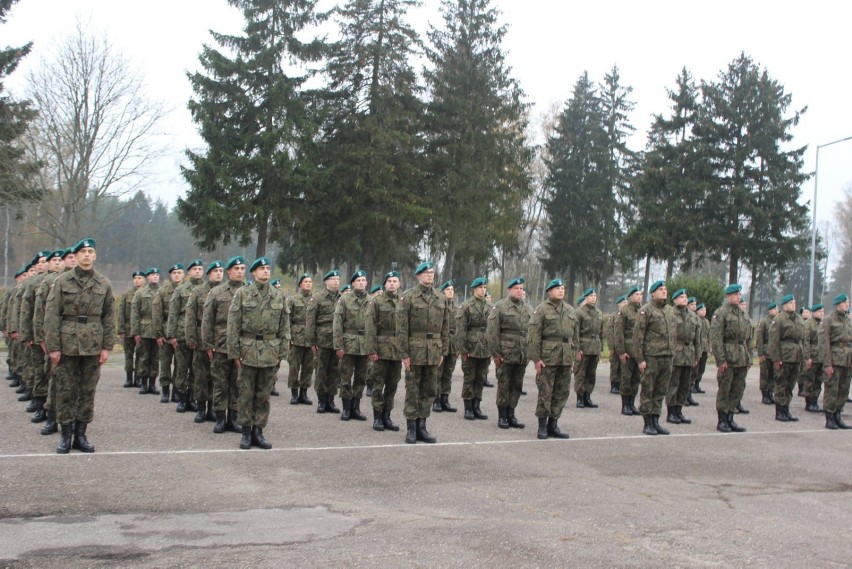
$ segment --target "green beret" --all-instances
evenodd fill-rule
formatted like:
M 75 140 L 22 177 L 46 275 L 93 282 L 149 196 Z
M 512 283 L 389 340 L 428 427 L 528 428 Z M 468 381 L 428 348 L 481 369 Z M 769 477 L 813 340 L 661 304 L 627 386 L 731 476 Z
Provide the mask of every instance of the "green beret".
M 627 297 L 629 297 L 638 292 L 639 292 L 643 291 L 641 287 L 637 285 L 635 285 L 629 289 L 625 295 Z
M 350 284 L 346 284 L 340 288 L 340 292 L 343 292 L 352 288 Z
M 665 281 L 661 280 L 659 280 L 655 282 L 649 287 L 649 292 L 652 293 L 654 292 L 661 287 L 665 286 Z
M 64 250 L 62 255 L 62 259 L 64 259 L 69 255 L 73 253 L 72 248 L 70 247 Z
M 42 257 L 49 258 L 49 256 L 54 252 L 51 250 L 43 250 L 38 252 L 36 256 L 39 260 Z
M 207 267 L 205 272 L 206 276 L 208 274 L 213 270 L 219 268 L 224 268 L 222 262 L 219 260 L 213 260 Z
M 453 280 L 451 279 L 440 285 L 439 290 L 443 291 L 444 290 L 449 287 L 453 287 L 454 285 Z
M 620 295 L 622 296 L 618 296 L 615 300 L 615 304 L 619 304 L 619 303 L 627 301 L 627 297 L 624 295 Z
M 203 260 L 199 258 L 196 258 L 189 262 L 186 267 L 187 270 L 194 268 L 192 267 L 198 266 L 203 267 Z
M 29 267 L 35 266 L 38 262 L 44 255 L 41 254 L 41 252 L 37 252 L 29 263 Z
M 742 288 L 741 285 L 735 283 L 733 284 L 729 284 L 724 290 L 724 294 L 727 295 L 733 294 L 741 292 Z
M 483 277 L 477 277 L 471 282 L 470 287 L 472 289 L 477 288 L 483 286 L 487 286 L 487 280 Z
M 254 260 L 249 269 L 249 272 L 252 272 L 257 269 L 263 266 L 269 266 L 270 264 L 269 259 L 265 257 L 261 257 L 255 260 Z
M 788 294 L 781 298 L 780 305 L 784 305 L 795 300 L 794 295 L 790 294 Z
M 54 251 L 51 251 L 47 256 L 47 260 L 50 260 L 54 258 L 62 258 L 65 252 L 65 249 L 58 249 Z
M 370 288 L 369 293 L 372 294 L 373 294 L 382 290 L 382 285 L 375 284 Z
M 367 276 L 366 272 L 362 270 L 359 270 L 352 274 L 350 278 L 350 285 L 355 280 L 362 277 L 366 279 L 368 277 Z
M 578 306 L 579 305 L 583 303 L 583 302 L 587 297 L 584 295 L 583 295 L 579 297 L 576 302 Z
M 557 287 L 564 286 L 564 282 L 560 279 L 557 278 L 550 281 L 547 285 L 545 289 L 546 292 L 552 289 Z
M 684 295 L 684 297 L 687 293 L 686 289 L 678 289 L 678 290 L 674 292 L 671 298 L 673 300 L 680 296 Z
M 145 277 L 146 275 L 145 271 L 140 269 L 141 270 L 137 270 L 132 273 L 132 278 L 141 277 Z
M 520 285 L 525 283 L 525 279 L 522 275 L 521 277 L 517 277 L 510 280 L 507 285 L 507 289 L 511 289 L 515 286 Z
M 324 275 L 323 280 L 324 281 L 330 279 L 328 278 L 337 277 L 341 276 L 339 270 L 335 268 L 329 271 Z
M 424 261 L 418 265 L 415 271 L 415 276 L 427 270 L 434 268 L 434 263 L 430 261 Z
M 688 302 L 689 304 L 694 303 L 698 302 L 697 301 L 696 297 L 688 297 Z
M 386 283 L 388 279 L 394 277 L 399 279 L 400 277 L 399 273 L 395 270 L 392 270 L 384 275 L 382 284 Z
M 696 311 L 700 310 L 706 307 L 704 303 L 699 303 L 696 307 Z
M 184 267 L 182 263 L 176 263 L 168 269 L 168 273 L 171 273 L 177 270 L 184 270 Z
M 14 277 L 17 278 L 23 274 L 25 272 L 23 268 L 21 268 L 14 273 Z
M 813 305 L 811 308 L 811 312 L 815 312 L 823 309 L 824 308 L 823 304 L 818 304 L 820 303 Z
M 280 279 L 275 279 L 270 282 L 270 286 L 276 287 L 280 286 L 281 283 Z
M 147 276 L 151 274 L 159 274 L 160 270 L 156 267 L 151 267 L 145 271 L 145 276 Z
M 77 253 L 81 249 L 85 247 L 89 247 L 94 248 L 96 247 L 95 240 L 91 238 L 85 238 L 76 243 L 72 248 L 72 252 Z
M 307 278 L 311 278 L 311 274 L 307 273 L 303 273 L 298 277 L 297 282 L 297 287 L 301 285 L 301 282 Z
M 848 301 L 848 296 L 845 294 L 840 294 L 835 297 L 833 301 L 833 305 L 837 305 L 844 302 Z
M 776 309 L 777 307 L 777 303 L 773 302 L 771 302 L 766 305 L 766 309 L 769 310 Z
M 587 297 L 591 295 L 592 294 L 596 294 L 596 289 L 594 288 L 587 288 L 583 293 L 583 297 Z
M 225 266 L 226 269 L 230 269 L 237 265 L 245 265 L 246 263 L 244 257 L 240 256 L 233 256 L 229 258 Z

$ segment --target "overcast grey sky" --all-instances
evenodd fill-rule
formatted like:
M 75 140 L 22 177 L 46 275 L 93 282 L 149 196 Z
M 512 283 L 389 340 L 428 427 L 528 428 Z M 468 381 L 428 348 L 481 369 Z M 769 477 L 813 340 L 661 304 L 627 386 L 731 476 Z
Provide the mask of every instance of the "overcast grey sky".
M 680 69 L 686 64 L 696 78 L 710 80 L 742 51 L 752 56 L 793 94 L 793 108 L 809 107 L 795 133 L 795 146 L 809 145 L 805 169 L 813 171 L 816 146 L 852 135 L 852 117 L 847 108 L 852 79 L 847 71 L 849 25 L 852 3 L 819 1 L 805 3 L 721 0 L 714 2 L 655 1 L 570 2 L 565 0 L 495 0 L 508 29 L 505 44 L 510 65 L 538 115 L 555 102 L 565 102 L 577 77 L 586 69 L 598 81 L 615 63 L 620 67 L 623 84 L 632 86 L 636 107 L 631 120 L 638 131 L 630 146 L 641 150 L 652 113 L 667 111 L 666 88 L 671 88 Z M 143 3 L 120 0 L 19 0 L 2 29 L 2 45 L 14 45 L 34 40 L 34 50 L 8 84 L 13 91 L 21 89 L 24 73 L 65 34 L 72 32 L 77 16 L 106 32 L 114 45 L 140 66 L 147 80 L 149 97 L 164 99 L 173 110 L 165 127 L 170 150 L 147 191 L 172 203 L 187 188 L 178 171 L 185 147 L 198 148 L 201 144 L 185 106 L 191 94 L 184 71 L 197 68 L 197 56 L 203 42 L 210 42 L 209 30 L 238 34 L 242 25 L 241 16 L 223 0 L 149 0 Z M 820 151 L 818 224 L 831 217 L 831 208 L 852 183 L 852 140 Z M 436 0 L 425 0 L 425 6 L 410 16 L 415 28 L 425 31 L 429 23 L 440 24 Z M 813 179 L 805 184 L 803 202 L 812 199 Z

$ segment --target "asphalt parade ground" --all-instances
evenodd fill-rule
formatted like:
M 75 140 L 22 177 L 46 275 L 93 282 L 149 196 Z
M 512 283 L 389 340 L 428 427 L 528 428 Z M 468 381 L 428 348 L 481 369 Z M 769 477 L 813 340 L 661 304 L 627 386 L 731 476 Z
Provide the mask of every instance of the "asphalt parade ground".
M 238 451 L 239 434 L 212 434 L 213 423 L 194 424 L 194 413 L 177 414 L 174 404 L 161 404 L 158 397 L 123 388 L 122 355 L 114 354 L 104 368 L 97 392 L 95 420 L 87 431 L 96 453 L 54 454 L 59 435 L 42 436 L 5 380 L 0 386 L 0 567 L 300 567 L 304 566 L 407 567 L 850 567 L 849 529 L 852 525 L 852 431 L 826 431 L 822 414 L 804 413 L 804 399 L 796 398 L 791 408 L 799 423 L 774 422 L 774 408 L 760 404 L 756 367 L 750 370 L 744 404 L 752 413 L 736 418 L 749 432 L 725 435 L 715 431 L 715 367 L 708 366 L 698 407 L 683 408 L 692 425 L 670 425 L 672 436 L 642 436 L 642 418 L 620 416 L 620 397 L 609 394 L 608 365 L 600 364 L 594 399 L 599 409 L 576 409 L 573 393 L 559 425 L 572 436 L 567 440 L 536 440 L 534 371 L 530 364 L 516 416 L 528 426 L 522 430 L 498 430 L 494 388 L 485 390 L 482 407 L 488 421 L 464 421 L 461 412 L 433 414 L 427 425 L 439 444 L 404 445 L 404 432 L 373 432 L 370 420 L 342 422 L 339 415 L 317 415 L 314 406 L 290 406 L 284 363 L 266 434 L 274 449 Z M 461 366 L 456 371 L 451 402 L 460 407 Z M 403 425 L 401 384 L 392 418 Z M 361 410 L 371 411 L 365 398 Z

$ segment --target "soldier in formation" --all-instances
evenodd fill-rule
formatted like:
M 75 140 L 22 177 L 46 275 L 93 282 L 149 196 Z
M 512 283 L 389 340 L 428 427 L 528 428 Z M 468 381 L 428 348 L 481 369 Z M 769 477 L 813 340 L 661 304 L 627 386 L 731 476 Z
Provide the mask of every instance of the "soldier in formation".
M 792 416 L 789 409 L 793 396 L 793 389 L 796 384 L 800 368 L 804 362 L 803 347 L 803 341 L 805 334 L 805 326 L 801 316 L 796 312 L 796 302 L 793 294 L 788 294 L 781 299 L 781 312 L 776 316 L 771 325 L 769 335 L 769 356 L 772 361 L 775 374 L 774 399 L 776 410 L 775 420 L 785 422 L 798 421 L 798 417 Z
M 818 330 L 818 346 L 822 360 L 825 377 L 823 406 L 826 418 L 826 428 L 832 430 L 851 428 L 842 419 L 842 411 L 849 397 L 850 385 L 850 368 L 852 368 L 852 323 L 848 316 L 850 303 L 847 294 L 840 294 L 833 299 L 833 311 L 822 320 Z
M 741 401 L 745 388 L 745 380 L 748 370 L 752 366 L 751 325 L 749 318 L 740 308 L 741 288 L 740 284 L 731 284 L 724 289 L 725 301 L 712 317 L 710 336 L 712 349 L 717 368 L 718 389 L 716 405 L 718 417 L 717 430 L 721 432 L 744 432 L 745 428 L 738 426 L 733 417 Z
M 597 295 L 595 288 L 590 288 L 583 292 L 579 308 L 576 312 L 579 329 L 579 349 L 575 366 L 575 388 L 578 408 L 598 408 L 591 398 L 596 382 L 596 373 L 603 342 L 603 313 L 596 307 Z
M 462 397 L 465 409 L 464 418 L 468 420 L 480 419 L 485 421 L 488 417 L 481 410 L 482 393 L 491 360 L 485 336 L 488 315 L 491 309 L 486 300 L 487 282 L 485 278 L 479 277 L 471 282 L 470 289 L 473 295 L 460 306 L 456 316 L 456 334 L 462 361 L 463 380 Z
M 366 421 L 366 416 L 360 411 L 360 403 L 366 384 L 369 357 L 366 344 L 366 333 L 365 324 L 368 302 L 366 272 L 358 270 L 350 278 L 352 293 L 342 297 L 336 305 L 333 316 L 333 344 L 336 356 L 339 360 L 339 386 L 342 405 L 341 420 L 347 421 L 351 419 Z
M 315 355 L 308 341 L 306 324 L 307 318 L 307 309 L 312 295 L 313 281 L 311 275 L 305 273 L 300 275 L 296 283 L 297 291 L 287 298 L 287 306 L 290 317 L 291 340 L 288 361 L 288 386 L 291 391 L 290 405 L 313 405 L 306 392 L 311 386 L 311 381 L 315 365 Z
M 385 274 L 383 280 L 383 290 L 371 299 L 368 305 L 365 319 L 366 341 L 366 350 L 373 365 L 373 376 L 374 386 L 371 394 L 373 411 L 373 429 L 377 431 L 399 431 L 399 427 L 391 420 L 391 412 L 395 406 L 394 401 L 401 375 L 402 365 L 396 331 L 396 317 L 399 301 L 400 274 L 394 270 Z
M 158 294 L 160 274 L 158 267 L 151 267 L 146 272 L 146 285 L 137 290 L 133 298 L 131 314 L 131 331 L 137 347 L 137 364 L 136 373 L 140 382 L 139 394 L 159 394 L 156 388 L 156 381 L 160 361 L 159 350 L 161 345 L 154 314 L 154 301 Z
M 507 285 L 508 297 L 494 304 L 488 317 L 486 334 L 489 350 L 497 370 L 497 389 L 498 427 L 502 429 L 515 428 L 521 429 L 526 426 L 517 420 L 515 413 L 523 388 L 523 380 L 528 361 L 527 346 L 527 335 L 531 314 L 529 307 L 523 300 L 525 280 L 522 276 L 509 280 Z

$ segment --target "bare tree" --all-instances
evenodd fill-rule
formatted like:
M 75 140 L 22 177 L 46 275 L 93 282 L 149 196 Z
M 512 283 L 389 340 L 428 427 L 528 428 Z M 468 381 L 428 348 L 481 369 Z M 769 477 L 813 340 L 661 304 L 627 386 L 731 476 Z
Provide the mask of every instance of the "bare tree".
M 111 44 L 103 33 L 95 33 L 86 25 L 78 21 L 75 31 L 61 42 L 28 76 L 27 94 L 40 113 L 30 129 L 27 145 L 33 158 L 45 165 L 35 182 L 45 199 L 39 208 L 28 208 L 36 224 L 60 243 L 67 243 L 84 234 L 96 234 L 98 229 L 117 217 L 115 213 L 126 201 L 118 198 L 127 197 L 136 192 L 146 180 L 151 162 L 162 154 L 162 147 L 157 144 L 157 128 L 166 114 L 162 103 L 148 99 L 144 94 L 144 78 L 138 69 Z

